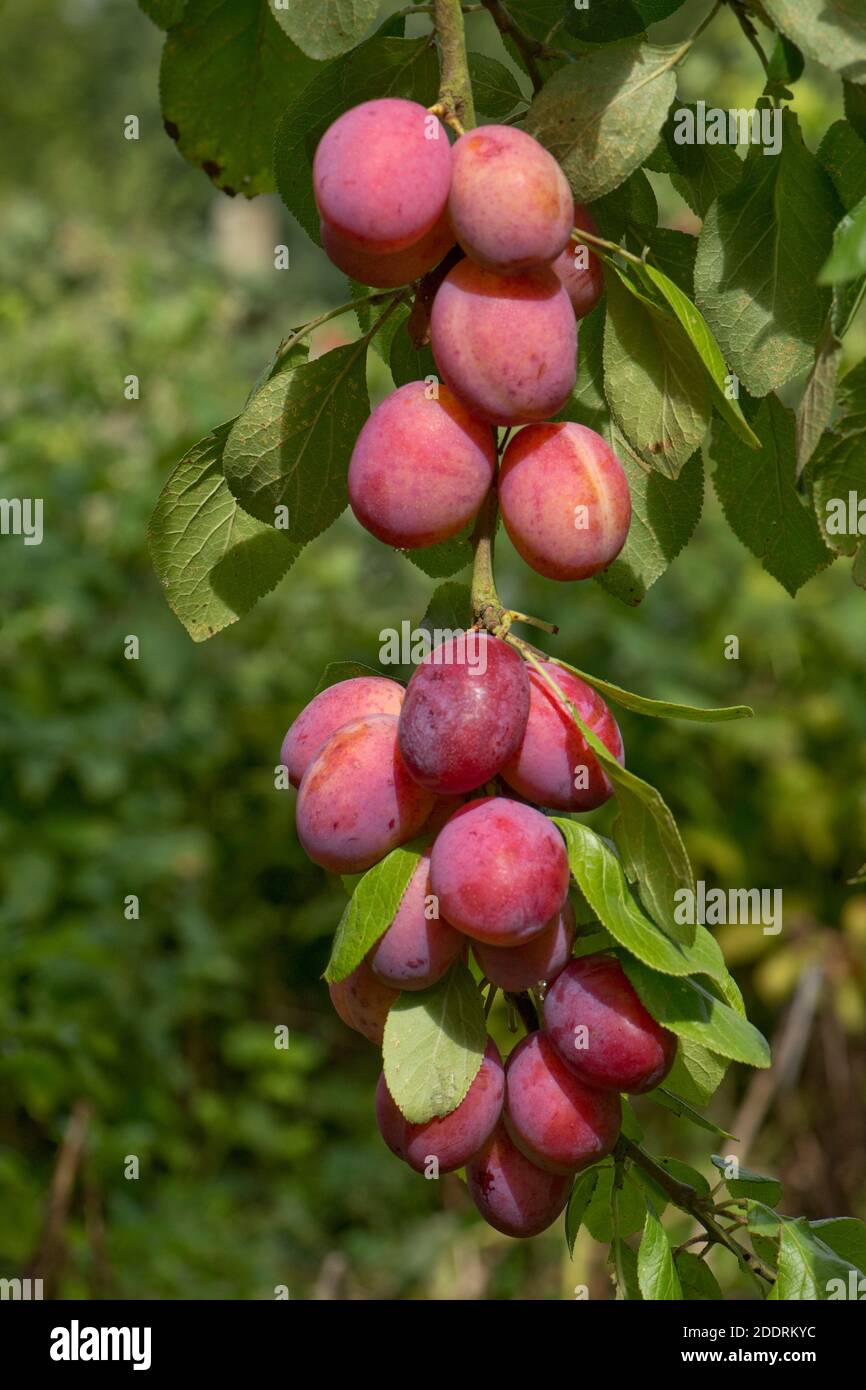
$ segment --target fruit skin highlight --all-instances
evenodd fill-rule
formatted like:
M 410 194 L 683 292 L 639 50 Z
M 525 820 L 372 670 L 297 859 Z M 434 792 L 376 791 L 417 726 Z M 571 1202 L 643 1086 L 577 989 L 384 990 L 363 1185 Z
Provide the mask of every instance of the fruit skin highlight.
M 475 128 L 460 137 L 453 149 L 453 173 L 449 201 L 449 214 L 457 239 L 468 255 L 481 266 L 501 274 L 514 273 L 554 261 L 567 247 L 574 222 L 574 201 L 564 173 L 552 155 L 530 135 L 514 126 L 488 125 Z
M 631 495 L 624 469 L 605 440 L 593 430 L 573 422 L 534 424 L 516 434 L 505 450 L 499 477 L 499 495 L 503 521 L 514 546 L 528 565 L 543 576 L 560 581 L 586 579 L 608 567 L 624 547 L 631 521 Z
M 417 835 L 433 808 L 434 797 L 411 778 L 397 747 L 397 718 L 384 715 L 368 715 L 339 728 L 317 753 L 301 779 L 296 810 L 296 830 L 303 849 L 314 862 L 334 873 L 357 873 L 369 868 L 393 849 Z
M 348 483 L 350 505 L 360 523 L 382 542 L 403 550 L 436 544 L 457 534 L 476 515 L 494 479 L 496 447 L 492 429 L 472 416 L 464 404 L 442 385 L 433 397 L 425 382 L 411 382 L 395 390 L 376 407 L 359 433 L 350 461 Z
M 558 277 L 547 267 L 507 276 L 497 275 L 466 259 L 451 269 L 437 291 L 431 314 L 431 347 L 443 380 L 478 418 L 501 427 L 548 419 L 564 406 L 575 384 L 577 365 L 577 325 L 569 297 Z
M 439 795 L 454 795 L 474 790 L 495 776 L 516 750 L 523 735 L 529 710 L 530 690 L 525 665 L 513 647 L 485 633 L 468 632 L 442 643 L 419 664 L 409 682 L 400 716 L 399 745 L 405 764 L 415 781 Z
M 638 1095 L 660 1085 L 674 1063 L 678 1038 L 654 1020 L 644 1007 L 621 966 L 613 956 L 597 954 L 572 961 L 555 981 L 544 1002 L 544 1025 L 562 1060 L 588 1086 Z
M 383 1072 L 380 1076 L 376 1092 L 376 1117 L 382 1137 L 391 1150 L 417 1172 L 423 1173 L 431 1157 L 437 1160 L 439 1173 L 449 1173 L 463 1167 L 486 1143 L 501 1116 L 505 1087 L 504 1069 L 495 1041 L 488 1039 L 481 1066 L 462 1102 L 446 1116 L 432 1119 L 422 1124 L 413 1124 L 407 1121 L 391 1097 Z
M 428 234 L 445 212 L 452 176 L 452 153 L 445 128 L 419 104 L 398 98 L 382 98 L 365 102 L 348 110 L 334 121 L 320 140 L 313 162 L 314 195 L 321 218 L 345 241 L 374 254 L 400 252 Z
M 502 946 L 518 945 L 541 933 L 552 918 L 564 907 L 570 873 L 563 839 L 551 821 L 536 809 L 503 797 L 485 797 L 468 803 L 450 819 L 435 841 L 431 856 L 431 884 L 444 918 L 461 931 L 479 942 Z

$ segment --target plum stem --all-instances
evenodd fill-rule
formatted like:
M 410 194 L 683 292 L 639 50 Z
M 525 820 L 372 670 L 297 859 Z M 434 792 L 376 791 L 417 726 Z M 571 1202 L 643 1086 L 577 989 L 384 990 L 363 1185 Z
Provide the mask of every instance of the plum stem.
M 387 314 L 405 297 L 405 290 L 398 292 L 380 290 L 346 302 L 318 316 L 292 333 L 279 344 L 275 356 L 276 362 L 285 356 L 295 345 L 306 337 L 318 327 L 329 321 L 363 305 L 383 303 L 388 303 Z M 377 331 L 384 319 L 384 314 L 377 323 L 373 331 Z
M 646 1173 L 676 1206 L 692 1215 L 704 1228 L 711 1242 L 726 1247 L 747 1271 L 771 1284 L 775 1282 L 776 1273 L 753 1253 L 740 1244 L 716 1218 L 711 1197 L 703 1196 L 696 1188 L 673 1177 L 635 1142 L 621 1134 L 616 1146 L 615 1157 L 621 1160 L 627 1158 Z
M 528 991 L 522 991 L 518 993 L 506 992 L 506 999 L 511 1002 L 529 1034 L 539 1030 L 539 1021 L 535 1005 Z
M 439 39 L 441 72 L 439 101 L 446 111 L 445 122 L 459 134 L 475 125 L 475 109 L 467 56 L 464 17 L 460 0 L 433 0 L 433 20 Z
M 490 489 L 479 512 L 472 540 L 474 551 L 473 571 L 471 589 L 472 616 L 488 630 L 495 631 L 503 625 L 504 610 L 496 588 L 493 569 L 495 536 L 498 513 L 498 504 L 495 483 Z

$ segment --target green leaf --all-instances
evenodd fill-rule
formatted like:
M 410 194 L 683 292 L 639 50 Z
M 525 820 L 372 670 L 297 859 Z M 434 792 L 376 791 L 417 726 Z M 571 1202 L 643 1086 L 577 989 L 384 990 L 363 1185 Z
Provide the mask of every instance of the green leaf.
M 312 169 L 316 147 L 330 124 L 351 106 L 374 97 L 398 96 L 428 105 L 436 98 L 437 72 L 435 54 L 426 38 L 410 40 L 384 36 L 372 38 L 349 55 L 321 67 L 310 64 L 313 76 L 301 90 L 294 89 L 293 99 L 281 106 L 282 115 L 274 141 L 274 168 L 276 187 L 285 205 L 314 242 L 320 246 L 319 217 L 313 192 Z
M 566 404 L 555 418 L 559 421 L 568 420 L 578 422 L 603 434 L 609 417 L 603 389 L 603 343 L 606 308 L 603 303 L 597 306 L 578 325 L 578 366 L 576 383 Z
M 166 127 L 184 157 L 202 169 L 221 190 L 251 196 L 273 190 L 272 151 L 274 130 L 285 105 L 302 90 L 317 66 L 296 48 L 276 22 L 265 0 L 233 0 L 229 6 L 222 0 L 188 0 L 181 22 L 168 31 L 163 52 L 160 79 L 162 113 Z
M 482 997 L 467 967 L 458 961 L 435 986 L 421 991 L 401 994 L 390 1009 L 385 1026 L 383 1056 L 386 1083 L 395 1102 L 409 1123 L 420 1123 L 449 1114 L 464 1098 L 481 1065 L 487 1037 Z
M 565 29 L 584 43 L 604 43 L 638 34 L 654 23 L 659 22 L 672 14 L 684 4 L 684 0 L 594 0 L 582 9 L 578 9 L 568 0 L 565 11 Z
M 278 4 L 270 0 L 272 9 L 278 22 L 297 46 L 311 58 L 322 60 L 340 56 L 357 45 L 377 16 L 380 0 L 279 0 Z
M 330 983 L 336 983 L 352 973 L 391 924 L 411 878 L 420 860 L 420 852 L 417 846 L 405 845 L 392 851 L 378 864 L 363 874 L 338 924 L 324 978 Z
M 750 428 L 736 399 L 730 399 L 727 385 L 729 374 L 720 350 L 703 317 L 692 302 L 673 281 L 649 262 L 644 262 L 640 272 L 646 280 L 659 291 L 673 310 L 679 322 L 685 330 L 715 389 L 714 404 L 732 428 L 750 447 L 759 448 L 761 443 Z
M 631 606 L 639 604 L 691 538 L 700 519 L 704 493 L 704 469 L 700 451 L 696 451 L 675 480 L 649 469 L 619 442 L 618 432 L 614 430 L 611 444 L 626 473 L 632 499 L 632 519 L 625 545 L 616 560 L 597 579 L 598 584 L 614 597 Z
M 613 1239 L 612 1202 L 614 1167 L 610 1165 L 598 1169 L 598 1180 L 593 1195 L 584 1212 L 583 1223 L 595 1240 L 607 1244 Z M 641 1228 L 644 1219 L 645 1199 L 642 1190 L 630 1172 L 626 1170 L 619 1193 L 619 1229 L 621 1238 L 626 1238 Z
M 721 1301 L 724 1296 L 716 1279 L 705 1260 L 690 1251 L 681 1251 L 675 1258 L 675 1264 L 681 1287 L 683 1299 L 687 1301 Z
M 654 1160 L 658 1165 L 675 1180 L 691 1187 L 701 1196 L 709 1195 L 710 1187 L 704 1175 L 689 1165 L 675 1158 L 669 1157 Z M 664 1189 L 644 1170 L 635 1165 L 634 1176 L 652 1202 L 657 1214 L 662 1216 L 670 1200 Z
M 685 123 L 697 120 L 697 109 L 694 104 L 679 103 L 671 111 L 663 128 L 661 142 L 646 163 L 649 168 L 669 175 L 676 190 L 696 215 L 703 220 L 713 202 L 719 197 L 732 191 L 738 184 L 743 172 L 743 164 L 733 146 L 679 142 L 676 135 L 685 133 Z M 682 111 L 691 115 L 679 115 Z
M 811 1229 L 823 1244 L 827 1246 L 843 1259 L 858 1269 L 862 1274 L 866 1275 L 866 1225 L 861 1221 L 850 1217 L 819 1220 L 810 1223 Z
M 629 231 L 638 228 L 642 233 L 656 227 L 658 219 L 658 205 L 654 189 L 643 169 L 639 167 L 618 187 L 593 203 L 590 211 L 603 237 L 614 242 L 622 242 Z
M 637 1259 L 638 1278 L 641 1292 L 644 1300 L 667 1301 L 682 1299 L 682 1290 L 674 1263 L 672 1250 L 661 1222 L 652 1205 L 648 1201 L 645 1224 Z
M 823 285 L 845 283 L 866 273 L 866 196 L 841 220 L 834 234 L 832 252 L 820 271 L 819 282 Z
M 364 339 L 338 348 L 313 361 L 285 370 L 264 385 L 239 416 L 226 443 L 224 464 L 227 482 L 243 507 L 261 520 L 273 523 L 276 507 L 286 507 L 288 515 L 287 533 L 291 539 L 309 541 L 326 529 L 344 509 L 348 501 L 347 478 L 349 461 L 357 436 L 369 413 L 365 362 L 367 343 Z
M 469 73 L 477 110 L 492 122 L 502 121 L 514 111 L 516 106 L 526 100 L 512 72 L 497 60 L 480 53 L 468 53 Z
M 434 545 L 401 552 L 405 558 L 431 578 L 446 578 L 459 572 L 472 564 L 474 552 L 470 539 L 474 529 L 474 522 L 468 524 L 457 536 Z
M 555 72 L 531 104 L 525 128 L 552 152 L 562 165 L 578 202 L 590 202 L 617 187 L 653 151 L 676 89 L 673 61 L 677 50 L 629 40 L 582 51 L 569 64 Z
M 861 541 L 859 526 L 866 523 L 858 511 L 850 516 L 850 493 L 858 500 L 863 492 L 863 481 L 866 474 L 866 432 L 841 435 L 827 434 L 810 468 L 809 478 L 814 509 L 824 541 L 833 553 L 843 555 L 854 555 Z
M 795 115 L 784 109 L 781 153 L 768 158 L 760 145 L 750 145 L 739 186 L 718 198 L 708 210 L 700 236 L 695 276 L 697 302 L 719 344 L 725 359 L 749 392 L 762 397 L 807 368 L 830 303 L 828 292 L 815 285 L 816 275 L 829 254 L 837 215 L 834 195 L 827 177 L 803 142 Z
M 730 707 L 708 708 L 698 708 L 667 701 L 657 701 L 626 691 L 612 683 L 590 674 L 556 658 L 551 658 L 552 664 L 561 666 L 571 671 L 600 692 L 605 698 L 637 713 L 657 718 L 673 718 L 702 723 L 725 722 L 754 716 L 754 711 L 748 706 L 741 705 Z
M 845 116 L 861 139 L 866 140 L 866 87 L 850 81 L 843 81 L 843 91 Z
M 712 1122 L 695 1110 L 684 1100 L 667 1089 L 660 1087 L 651 1092 L 651 1098 L 677 1116 L 687 1119 L 696 1126 L 720 1137 L 734 1139 L 735 1137 Z
M 866 194 L 866 141 L 859 136 L 848 120 L 838 120 L 826 131 L 817 152 L 817 158 L 821 166 L 830 178 L 845 210 L 850 211 Z
M 694 977 L 682 978 L 663 975 L 630 956 L 623 956 L 623 967 L 644 1005 L 656 1020 L 679 1036 L 690 1039 L 723 1056 L 759 1068 L 770 1066 L 770 1051 L 766 1041 L 758 1030 L 741 1015 L 717 998 Z
M 683 1098 L 693 1106 L 705 1106 L 721 1084 L 728 1066 L 727 1061 L 692 1039 L 681 1036 L 673 1066 L 666 1079 L 665 1094 Z M 661 1093 L 658 1089 L 651 1094 L 663 1104 Z M 695 1118 L 689 1114 L 686 1118 Z
M 801 0 L 763 0 L 763 4 L 772 21 L 808 56 L 851 81 L 862 83 L 866 77 L 866 13 L 860 5 L 849 0 L 821 0 L 817 3 L 805 3 Z
M 861 1272 L 847 1260 L 842 1258 L 816 1235 L 805 1218 L 783 1219 L 778 1264 L 778 1279 L 772 1295 L 779 1300 L 822 1301 L 850 1297 L 850 1287 L 856 1288 Z
M 768 78 L 771 85 L 779 87 L 797 82 L 804 72 L 805 61 L 801 52 L 784 34 L 778 33 L 768 63 Z
M 674 917 L 675 895 L 679 889 L 693 889 L 693 876 L 686 852 L 671 812 L 658 791 L 619 764 L 603 743 L 583 721 L 572 704 L 541 665 L 532 659 L 531 663 L 545 676 L 563 705 L 572 716 L 582 735 L 614 785 L 619 811 L 614 827 L 614 835 L 630 880 L 639 883 L 643 904 L 673 940 L 691 943 L 695 936 L 694 924 L 676 922 Z
M 181 21 L 186 5 L 186 0 L 137 0 L 142 11 L 160 28 L 166 30 L 177 24 Z
M 642 1301 L 637 1272 L 637 1254 L 626 1241 L 620 1238 L 613 1240 L 607 1262 L 616 1286 L 616 1298 L 629 1301 Z
M 725 1183 L 731 1197 L 744 1197 L 764 1202 L 771 1206 L 775 1206 L 780 1201 L 782 1193 L 782 1185 L 780 1181 L 755 1172 L 738 1164 L 739 1177 L 735 1178 L 725 1177 Z M 729 1158 L 715 1154 L 710 1157 L 713 1165 L 724 1174 L 729 1166 Z
M 569 1254 L 573 1259 L 575 1242 L 587 1207 L 592 1199 L 601 1170 L 597 1165 L 578 1174 L 571 1192 L 565 1215 L 565 1235 Z
M 203 641 L 237 620 L 280 581 L 302 549 L 281 532 L 264 525 L 242 511 L 226 484 L 222 469 L 224 448 L 232 425 L 231 421 L 221 425 L 192 448 L 179 463 L 163 488 L 150 522 L 149 545 L 154 568 L 165 589 L 167 601 L 194 641 Z
M 642 254 L 645 248 L 649 248 L 648 261 L 662 272 L 691 300 L 694 295 L 694 269 L 697 252 L 697 237 L 689 233 L 665 227 L 648 228 L 645 235 L 639 237 L 635 234 L 636 249 Z
M 795 479 L 799 479 L 805 466 L 813 455 L 832 416 L 839 363 L 842 351 L 842 344 L 833 331 L 832 316 L 828 316 L 815 348 L 815 358 L 795 417 L 796 457 Z
M 392 376 L 397 387 L 434 377 L 439 380 L 438 372 L 431 348 L 427 346 L 417 349 L 412 342 L 407 329 L 407 319 L 403 318 L 399 323 L 390 345 L 389 364 Z
M 673 316 L 634 291 L 622 271 L 607 278 L 607 313 L 604 343 L 605 392 L 613 418 L 639 456 L 655 470 L 669 478 L 676 478 L 705 436 L 711 417 L 711 384 L 686 332 Z
M 431 633 L 444 631 L 458 632 L 468 630 L 472 624 L 471 592 L 469 586 L 454 582 L 450 582 L 439 586 L 434 592 L 419 626 Z
M 822 540 L 814 513 L 807 509 L 796 488 L 795 418 L 774 395 L 762 401 L 750 421 L 763 446 L 759 454 L 751 453 L 721 420 L 715 420 L 707 455 L 716 468 L 712 480 L 731 529 L 791 596 L 811 577 L 830 563 L 832 556 Z
M 324 690 L 334 685 L 353 678 L 371 676 L 382 677 L 382 672 L 355 661 L 337 661 L 327 665 L 313 693 L 313 698 Z
M 713 936 L 703 927 L 697 928 L 694 943 L 688 946 L 670 939 L 644 913 L 631 894 L 620 861 L 600 836 L 585 823 L 553 817 L 565 840 L 571 871 L 584 895 L 598 918 L 621 946 L 649 966 L 666 974 L 681 976 L 702 973 L 721 981 L 728 973 L 721 950 Z

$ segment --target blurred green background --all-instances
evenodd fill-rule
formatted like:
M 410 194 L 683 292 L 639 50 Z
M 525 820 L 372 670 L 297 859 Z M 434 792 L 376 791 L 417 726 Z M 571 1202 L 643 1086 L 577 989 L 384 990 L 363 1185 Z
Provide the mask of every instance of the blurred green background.
M 345 298 L 345 284 L 272 199 L 229 201 L 180 158 L 160 127 L 157 85 L 161 36 L 130 0 L 45 0 L 3 11 L 3 49 L 11 79 L 0 90 L 4 146 L 0 211 L 0 463 L 3 495 L 45 498 L 44 544 L 0 539 L 0 756 L 0 1275 L 41 1274 L 49 1295 L 269 1299 L 280 1284 L 297 1298 L 566 1298 L 583 1282 L 594 1297 L 610 1297 L 604 1249 L 582 1232 L 571 1264 L 559 1226 L 534 1241 L 513 1244 L 481 1224 L 456 1176 L 427 1185 L 384 1150 L 373 1122 L 376 1051 L 337 1021 L 320 978 L 344 894 L 303 857 L 293 833 L 291 796 L 272 786 L 281 737 L 331 659 L 354 658 L 376 666 L 379 629 L 420 618 L 435 584 L 344 517 L 250 616 L 206 645 L 194 646 L 166 606 L 145 550 L 148 515 L 171 467 L 189 445 L 237 409 L 277 341 L 293 326 Z M 811 581 L 793 603 L 729 534 L 710 492 L 696 539 L 638 610 L 629 611 L 592 584 L 559 588 L 529 574 L 502 541 L 499 588 L 516 607 L 560 622 L 556 652 L 633 690 L 700 703 L 751 702 L 755 721 L 711 728 L 622 717 L 629 765 L 663 790 L 681 824 L 698 876 L 715 885 L 784 888 L 786 925 L 778 938 L 744 925 L 721 932 L 754 1022 L 791 1053 L 786 1074 L 771 1086 L 734 1066 L 710 1108 L 719 1123 L 752 1137 L 746 1161 L 785 1178 L 784 1211 L 815 1217 L 866 1213 L 865 892 L 845 885 L 866 857 L 866 600 L 843 563 Z M 682 90 L 737 105 L 756 92 L 758 63 L 724 15 L 686 66 Z M 653 1152 L 675 1154 L 709 1172 L 710 1138 L 644 1100 L 637 1107 Z M 839 110 L 834 84 L 810 70 L 797 92 L 811 143 Z M 750 1296 L 727 1262 L 711 1261 L 730 1297 Z M 274 243 L 291 246 L 291 271 L 273 270 Z M 319 336 L 320 351 L 352 326 L 342 319 Z M 139 115 L 141 140 L 124 140 L 123 119 Z M 473 46 L 499 51 L 481 19 Z M 289 1026 L 290 1049 L 274 1050 L 274 1026 Z M 124 399 L 124 378 L 139 375 L 140 400 Z M 384 366 L 373 362 L 372 391 L 389 388 Z M 739 637 L 740 660 L 724 659 L 727 635 Z M 124 659 L 124 639 L 138 636 L 140 659 Z M 139 918 L 124 916 L 128 895 L 139 898 Z

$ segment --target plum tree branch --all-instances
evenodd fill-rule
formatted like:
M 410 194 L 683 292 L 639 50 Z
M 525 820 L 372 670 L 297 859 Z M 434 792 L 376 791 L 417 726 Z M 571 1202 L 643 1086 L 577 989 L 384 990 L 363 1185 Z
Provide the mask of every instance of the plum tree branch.
M 467 56 L 464 17 L 460 0 L 433 0 L 433 20 L 439 39 L 441 71 L 439 101 L 444 110 L 444 120 L 459 134 L 475 125 L 475 110 Z
M 490 631 L 501 625 L 503 610 L 495 584 L 493 565 L 495 537 L 498 515 L 498 502 L 495 484 L 490 489 L 480 509 L 472 539 L 474 551 L 473 572 L 471 586 L 471 602 L 473 618 Z
M 734 1254 L 740 1264 L 752 1274 L 771 1284 L 775 1283 L 776 1273 L 752 1252 L 743 1247 L 715 1218 L 711 1197 L 703 1197 L 694 1187 L 675 1178 L 653 1159 L 637 1144 L 621 1134 L 614 1153 L 630 1160 L 645 1173 L 669 1198 L 674 1204 L 694 1217 L 703 1227 L 712 1243 L 721 1245 Z
M 390 302 L 387 313 L 405 296 L 405 290 L 396 294 L 392 291 L 374 291 L 367 295 L 346 302 L 318 316 L 292 333 L 279 344 L 275 355 L 277 362 L 283 357 L 299 342 L 320 326 L 334 318 L 364 305 Z
M 544 77 L 539 68 L 537 59 L 569 56 L 549 49 L 547 45 L 525 33 L 514 20 L 501 0 L 484 0 L 484 7 L 490 14 L 503 37 L 510 37 L 518 50 L 532 82 L 535 93 L 540 91 L 544 84 Z

